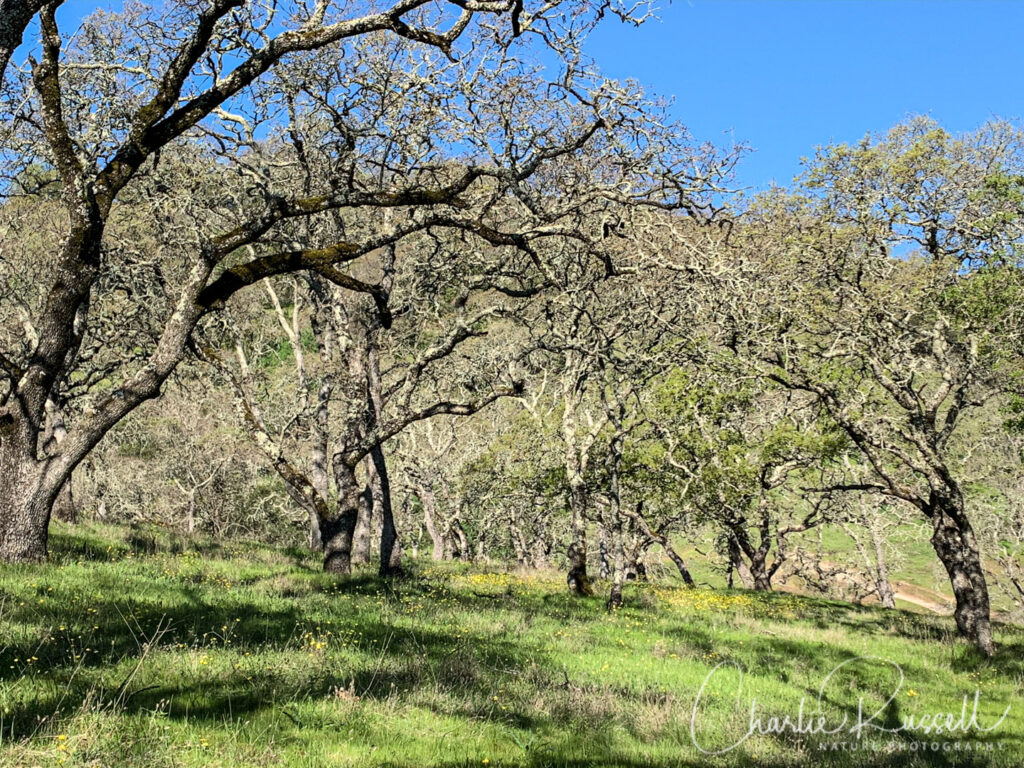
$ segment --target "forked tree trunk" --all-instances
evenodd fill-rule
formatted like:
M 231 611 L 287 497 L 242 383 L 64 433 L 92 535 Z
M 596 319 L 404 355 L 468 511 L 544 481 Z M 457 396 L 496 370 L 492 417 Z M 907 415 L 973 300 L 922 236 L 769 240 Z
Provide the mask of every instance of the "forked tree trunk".
M 675 565 L 687 587 L 695 587 L 693 579 L 684 560 L 675 549 L 671 543 L 667 534 L 652 531 L 643 516 L 644 501 L 642 500 L 637 503 L 633 519 L 640 530 L 648 539 L 648 543 L 655 542 L 662 546 L 669 558 Z
M 949 577 L 956 601 L 954 618 L 960 634 L 971 641 L 984 656 L 992 656 L 994 652 L 990 618 L 990 605 L 987 585 L 975 536 L 966 514 L 962 497 L 957 490 L 946 496 L 933 495 L 929 505 L 933 530 L 931 542 Z
M 645 541 L 638 541 L 634 539 L 634 546 L 626 548 L 627 564 L 627 579 L 631 573 L 635 579 L 642 582 L 647 582 L 649 579 L 647 560 L 648 549 L 653 542 L 648 539 Z

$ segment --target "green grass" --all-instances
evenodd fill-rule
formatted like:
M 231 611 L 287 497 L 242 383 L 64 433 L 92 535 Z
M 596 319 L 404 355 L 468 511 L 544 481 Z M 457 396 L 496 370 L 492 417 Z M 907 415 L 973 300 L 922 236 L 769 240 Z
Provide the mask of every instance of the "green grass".
M 413 564 L 411 577 L 386 586 L 367 574 L 343 582 L 320 573 L 312 555 L 242 543 L 222 544 L 181 541 L 169 534 L 90 526 L 57 528 L 51 565 L 7 567 L 0 571 L 0 766 L 246 766 L 422 766 L 1017 765 L 1024 763 L 1024 629 L 999 625 L 997 658 L 986 662 L 954 639 L 950 619 L 778 594 L 684 589 L 664 584 L 630 584 L 624 609 L 609 614 L 602 599 L 574 600 L 557 573 L 513 575 L 457 565 Z M 825 752 L 821 748 L 850 738 L 757 734 L 720 756 L 702 756 L 691 738 L 691 713 L 705 677 L 722 661 L 745 669 L 742 692 L 737 700 L 735 667 L 724 666 L 705 690 L 694 731 L 706 750 L 735 742 L 745 733 L 752 696 L 761 714 L 796 717 L 801 698 L 810 713 L 827 673 L 847 661 L 826 688 L 823 708 L 833 727 L 843 716 L 855 719 L 859 697 L 873 711 L 897 688 L 894 668 L 862 656 L 882 657 L 900 665 L 907 679 L 879 721 L 894 725 L 910 715 L 960 710 L 963 696 L 980 690 L 979 721 L 990 725 L 1009 705 L 1010 713 L 998 730 L 980 735 L 886 736 L 891 752 Z M 919 740 L 950 746 L 921 752 Z

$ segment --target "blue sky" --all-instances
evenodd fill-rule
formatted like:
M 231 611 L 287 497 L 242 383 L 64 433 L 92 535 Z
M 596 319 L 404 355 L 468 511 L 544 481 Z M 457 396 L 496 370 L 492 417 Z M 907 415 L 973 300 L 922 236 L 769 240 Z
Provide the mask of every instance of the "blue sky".
M 587 50 L 609 77 L 637 79 L 661 95 L 674 97 L 673 113 L 699 138 L 717 142 L 744 141 L 757 151 L 746 158 L 738 171 L 739 182 L 762 189 L 774 180 L 786 185 L 800 169 L 799 160 L 820 144 L 857 140 L 869 131 L 882 131 L 911 114 L 927 114 L 952 131 L 970 130 L 994 116 L 1017 119 L 1024 116 L 1024 1 L 970 2 L 907 0 L 900 2 L 831 0 L 803 1 L 678 0 L 657 12 L 661 20 L 635 29 L 613 22 L 597 29 Z
M 836 141 L 856 141 L 869 131 L 880 132 L 911 114 L 928 114 L 952 131 L 971 130 L 991 117 L 1024 118 L 1024 0 L 759 0 L 678 0 L 659 9 L 659 19 L 634 29 L 611 18 L 592 35 L 587 50 L 609 77 L 637 79 L 658 94 L 674 97 L 673 113 L 699 139 L 718 143 L 745 142 L 754 149 L 738 169 L 738 182 L 756 188 L 788 183 L 800 169 L 800 157 L 812 154 L 815 146 Z M 97 6 L 120 7 L 119 0 L 69 0 L 60 11 L 65 30 Z

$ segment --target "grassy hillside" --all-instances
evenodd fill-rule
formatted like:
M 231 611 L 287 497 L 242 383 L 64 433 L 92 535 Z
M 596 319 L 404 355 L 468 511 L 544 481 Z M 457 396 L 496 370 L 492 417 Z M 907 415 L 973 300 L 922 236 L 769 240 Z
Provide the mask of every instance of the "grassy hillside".
M 387 587 L 368 575 L 343 583 L 319 573 L 312 556 L 245 544 L 219 546 L 102 527 L 62 528 L 54 536 L 55 564 L 43 567 L 7 567 L 0 571 L 0 766 L 37 766 L 409 766 L 967 765 L 1022 765 L 1024 756 L 1024 629 L 998 626 L 999 656 L 987 663 L 953 639 L 951 619 L 792 596 L 697 590 L 659 584 L 629 585 L 626 608 L 609 615 L 601 600 L 573 600 L 558 574 L 512 575 L 454 566 L 414 563 L 412 577 Z M 874 722 L 893 728 L 912 716 L 951 711 L 959 719 L 964 698 L 978 692 L 978 724 L 990 726 L 1010 707 L 1003 724 L 989 733 L 884 733 L 867 729 L 861 742 L 849 734 L 862 698 L 865 718 L 894 698 Z M 758 715 L 796 718 L 803 698 L 806 721 L 824 684 L 821 709 L 830 729 L 847 722 L 835 735 L 745 734 L 754 698 Z M 716 757 L 700 753 L 693 738 L 708 752 L 741 743 Z M 693 709 L 706 677 L 720 666 Z M 737 665 L 745 670 L 739 695 Z

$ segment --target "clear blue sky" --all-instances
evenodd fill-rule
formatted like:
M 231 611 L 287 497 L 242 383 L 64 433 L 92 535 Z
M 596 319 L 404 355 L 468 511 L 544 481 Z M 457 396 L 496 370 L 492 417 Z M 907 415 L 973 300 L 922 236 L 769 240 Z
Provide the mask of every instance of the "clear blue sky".
M 856 141 L 869 131 L 882 131 L 911 114 L 927 114 L 952 131 L 972 129 L 992 117 L 1024 118 L 1024 0 L 954 2 L 941 0 L 900 2 L 831 0 L 801 1 L 677 0 L 658 11 L 661 20 L 633 29 L 612 21 L 595 31 L 587 49 L 608 76 L 635 78 L 661 95 L 674 97 L 673 112 L 697 138 L 721 142 L 733 137 L 757 150 L 740 165 L 739 181 L 760 188 L 775 180 L 784 185 L 799 171 L 799 157 L 811 155 L 815 146 L 836 141 Z
M 592 36 L 587 51 L 610 77 L 637 79 L 660 95 L 674 97 L 673 113 L 700 140 L 745 142 L 755 149 L 739 166 L 738 181 L 760 189 L 775 181 L 786 185 L 799 170 L 799 157 L 812 154 L 815 146 L 835 141 L 856 141 L 869 131 L 882 131 L 911 114 L 928 114 L 952 131 L 972 129 L 992 117 L 1024 118 L 1024 0 L 760 0 L 665 0 L 656 20 L 634 29 L 610 17 Z M 77 19 L 100 6 L 120 7 L 119 0 L 69 0 L 61 10 L 62 27 L 73 27 Z

